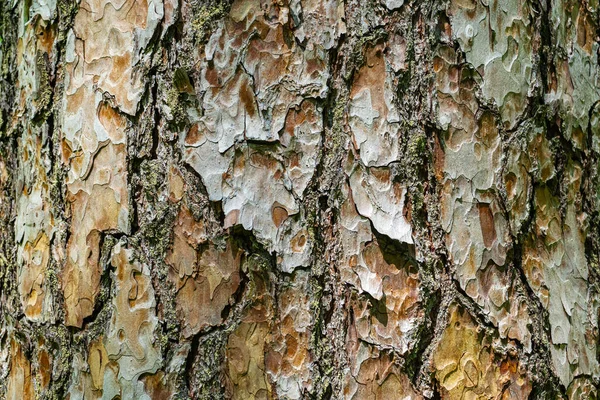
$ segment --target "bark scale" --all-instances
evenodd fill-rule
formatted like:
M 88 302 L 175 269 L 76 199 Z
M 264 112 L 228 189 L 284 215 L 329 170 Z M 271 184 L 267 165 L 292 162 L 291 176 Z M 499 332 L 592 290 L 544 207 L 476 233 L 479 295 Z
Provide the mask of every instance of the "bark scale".
M 0 3 L 0 395 L 8 399 L 175 399 L 182 398 L 507 399 L 595 399 L 600 377 L 598 334 L 599 209 L 598 155 L 600 151 L 599 12 L 598 0 L 419 0 L 232 0 L 11 0 Z

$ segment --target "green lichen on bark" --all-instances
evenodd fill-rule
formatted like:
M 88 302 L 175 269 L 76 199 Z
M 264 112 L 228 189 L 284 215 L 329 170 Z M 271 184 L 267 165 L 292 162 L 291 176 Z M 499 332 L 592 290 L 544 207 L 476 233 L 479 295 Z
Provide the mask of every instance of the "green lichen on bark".
M 600 186 L 599 179 L 598 3 L 574 0 L 538 2 L 298 0 L 286 1 L 238 0 L 233 1 L 153 0 L 117 6 L 109 1 L 33 1 L 0 3 L 0 375 L 0 397 L 34 393 L 37 398 L 94 398 L 114 395 L 157 398 L 421 398 L 500 397 L 510 392 L 514 398 L 594 398 L 600 372 L 598 349 Z

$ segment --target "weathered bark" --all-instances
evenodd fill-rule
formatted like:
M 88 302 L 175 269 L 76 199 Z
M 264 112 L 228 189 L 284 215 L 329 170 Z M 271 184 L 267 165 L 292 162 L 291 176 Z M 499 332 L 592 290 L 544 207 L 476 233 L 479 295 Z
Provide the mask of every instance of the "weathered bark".
M 0 399 L 182 398 L 511 399 L 594 399 L 600 379 L 599 312 L 600 191 L 597 160 L 600 152 L 599 11 L 598 0 L 232 0 L 5 0 L 0 5 Z

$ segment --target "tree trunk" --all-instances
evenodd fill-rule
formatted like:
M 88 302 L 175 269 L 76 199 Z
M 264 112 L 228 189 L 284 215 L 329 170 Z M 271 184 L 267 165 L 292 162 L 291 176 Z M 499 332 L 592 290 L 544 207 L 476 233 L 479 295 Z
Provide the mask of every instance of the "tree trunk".
M 0 5 L 0 397 L 7 399 L 272 399 L 582 399 L 595 398 L 600 379 L 599 312 L 600 190 L 597 159 L 600 152 L 599 0 L 233 0 L 5 0 Z

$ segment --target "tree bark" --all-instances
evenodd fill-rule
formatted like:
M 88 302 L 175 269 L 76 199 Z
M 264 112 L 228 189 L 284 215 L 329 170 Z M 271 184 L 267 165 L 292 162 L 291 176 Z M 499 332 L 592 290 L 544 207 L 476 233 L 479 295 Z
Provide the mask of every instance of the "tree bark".
M 303 399 L 594 399 L 600 379 L 599 314 L 600 187 L 598 177 L 600 145 L 599 10 L 598 0 L 230 0 L 5 0 L 0 5 L 0 399 Z

